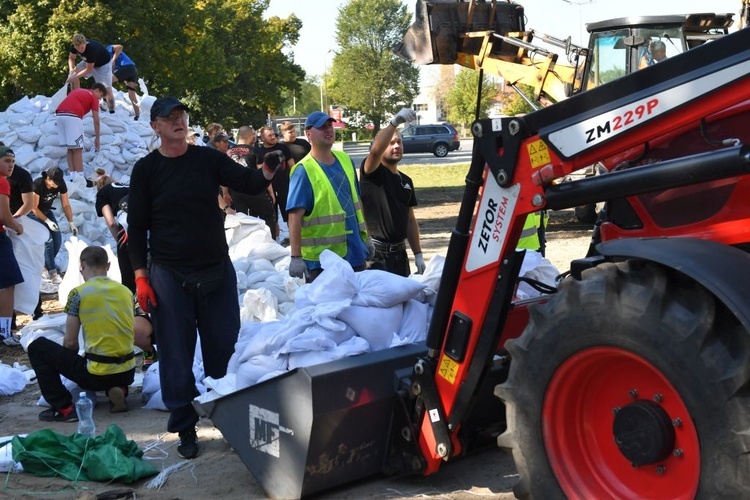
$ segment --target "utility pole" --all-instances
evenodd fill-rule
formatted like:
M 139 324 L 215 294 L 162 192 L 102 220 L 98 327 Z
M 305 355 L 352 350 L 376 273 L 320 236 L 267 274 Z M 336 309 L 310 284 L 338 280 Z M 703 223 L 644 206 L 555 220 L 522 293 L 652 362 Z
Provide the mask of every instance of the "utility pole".
M 585 4 L 590 4 L 595 2 L 597 0 L 562 0 L 566 3 L 573 5 L 577 5 L 579 9 L 579 39 L 578 43 L 580 46 L 584 46 L 583 27 L 584 26 L 582 18 L 582 6 Z

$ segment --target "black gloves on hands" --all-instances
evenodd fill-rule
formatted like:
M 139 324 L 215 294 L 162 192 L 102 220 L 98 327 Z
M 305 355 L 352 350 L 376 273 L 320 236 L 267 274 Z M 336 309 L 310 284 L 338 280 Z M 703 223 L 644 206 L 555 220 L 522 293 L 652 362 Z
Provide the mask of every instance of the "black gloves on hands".
M 270 180 L 274 175 L 279 168 L 285 169 L 285 157 L 281 151 L 277 150 L 265 154 L 263 160 L 264 160 L 263 167 L 264 174 L 266 179 Z

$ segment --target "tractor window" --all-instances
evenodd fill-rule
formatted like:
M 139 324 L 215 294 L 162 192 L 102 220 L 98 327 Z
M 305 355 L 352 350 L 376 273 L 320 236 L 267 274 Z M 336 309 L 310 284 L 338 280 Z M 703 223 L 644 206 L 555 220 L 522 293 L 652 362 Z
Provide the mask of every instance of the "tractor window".
M 669 58 L 681 53 L 685 50 L 680 29 L 679 27 L 656 27 L 637 30 L 637 35 L 643 38 L 645 41 L 638 49 L 638 67 L 641 69 L 655 64 L 662 60 Z
M 589 46 L 590 50 L 591 64 L 588 74 L 585 88 L 590 89 L 623 76 L 627 73 L 628 63 L 628 51 L 622 40 L 629 35 L 628 30 L 623 29 L 613 31 L 592 33 Z

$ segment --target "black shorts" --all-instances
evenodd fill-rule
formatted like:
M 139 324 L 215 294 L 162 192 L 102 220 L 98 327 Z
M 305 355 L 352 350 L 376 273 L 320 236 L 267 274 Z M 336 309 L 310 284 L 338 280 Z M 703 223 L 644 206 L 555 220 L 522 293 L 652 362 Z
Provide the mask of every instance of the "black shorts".
M 113 73 L 118 80 L 122 82 L 129 82 L 138 83 L 138 73 L 136 65 L 126 65 L 122 66 Z

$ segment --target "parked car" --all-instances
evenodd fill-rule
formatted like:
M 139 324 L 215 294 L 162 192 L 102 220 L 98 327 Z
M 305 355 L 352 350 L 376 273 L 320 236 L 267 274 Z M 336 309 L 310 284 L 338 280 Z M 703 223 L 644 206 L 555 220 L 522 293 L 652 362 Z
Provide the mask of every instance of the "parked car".
M 460 139 L 457 131 L 452 125 L 445 123 L 440 124 L 421 124 L 408 126 L 402 131 L 403 145 L 403 153 L 431 152 L 438 157 L 445 157 L 450 151 L 454 151 L 460 149 Z

